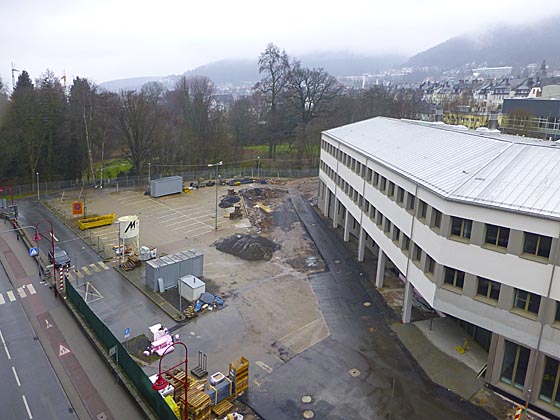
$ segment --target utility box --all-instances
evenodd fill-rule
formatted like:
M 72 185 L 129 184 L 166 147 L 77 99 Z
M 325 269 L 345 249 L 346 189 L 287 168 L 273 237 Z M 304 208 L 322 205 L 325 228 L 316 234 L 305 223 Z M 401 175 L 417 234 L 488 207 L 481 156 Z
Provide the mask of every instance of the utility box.
M 197 301 L 205 290 L 205 283 L 198 278 L 192 275 L 188 275 L 180 278 L 179 281 L 180 282 L 179 289 L 180 295 L 185 299 L 191 302 Z
M 151 180 L 150 185 L 150 195 L 153 197 L 159 197 L 173 194 L 182 193 L 183 179 L 181 176 L 173 176 L 159 179 Z
M 203 273 L 203 255 L 200 251 L 191 249 L 147 261 L 145 273 L 145 285 L 155 291 L 161 290 L 161 286 L 157 283 L 160 277 L 164 291 L 172 288 L 177 287 L 179 279 L 190 274 L 196 277 L 201 277 Z

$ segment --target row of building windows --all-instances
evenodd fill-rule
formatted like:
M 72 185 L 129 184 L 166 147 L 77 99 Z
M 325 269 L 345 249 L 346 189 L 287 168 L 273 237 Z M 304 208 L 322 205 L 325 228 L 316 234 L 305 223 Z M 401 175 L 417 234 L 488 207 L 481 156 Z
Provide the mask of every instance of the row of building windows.
M 500 381 L 513 387 L 520 390 L 524 390 L 530 356 L 530 349 L 512 342 L 506 340 L 505 345 L 505 349 L 500 377 Z M 560 361 L 545 355 L 545 365 L 538 399 L 544 402 L 560 408 L 560 394 L 559 390 L 560 372 Z
M 405 190 L 372 170 L 371 184 L 410 212 L 414 212 L 415 206 L 415 201 L 418 201 L 417 219 L 427 224 L 436 231 L 440 230 L 443 216 L 442 212 L 432 206 L 431 220 L 427 221 L 429 205 L 425 201 L 418 199 L 410 193 L 405 194 Z M 548 262 L 552 245 L 552 237 L 541 235 L 530 232 L 524 232 L 523 245 L 523 254 L 536 257 L 540 257 L 542 262 Z M 510 228 L 486 223 L 485 228 L 484 244 L 492 248 L 506 250 L 509 242 Z M 360 193 L 354 189 L 331 168 L 325 163 L 321 161 L 321 169 L 357 204 L 361 207 L 363 199 Z M 451 222 L 450 237 L 470 241 L 473 221 L 468 219 L 451 216 Z

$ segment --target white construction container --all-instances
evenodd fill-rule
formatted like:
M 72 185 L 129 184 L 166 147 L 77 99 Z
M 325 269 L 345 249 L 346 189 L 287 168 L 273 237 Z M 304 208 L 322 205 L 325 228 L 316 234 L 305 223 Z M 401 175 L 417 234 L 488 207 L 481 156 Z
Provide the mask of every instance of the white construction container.
M 192 275 L 187 275 L 179 279 L 179 288 L 181 296 L 188 301 L 193 302 L 197 300 L 205 290 L 205 284 L 203 281 Z
M 159 197 L 167 195 L 181 193 L 183 185 L 183 178 L 180 176 L 173 176 L 159 179 L 151 180 L 150 185 L 150 195 L 153 197 Z

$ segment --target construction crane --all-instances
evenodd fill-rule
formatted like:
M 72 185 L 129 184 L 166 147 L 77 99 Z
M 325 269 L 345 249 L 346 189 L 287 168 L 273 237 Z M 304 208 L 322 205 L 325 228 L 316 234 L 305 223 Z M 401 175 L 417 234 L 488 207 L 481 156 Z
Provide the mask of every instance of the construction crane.
M 12 93 L 15 88 L 15 72 L 20 72 L 19 70 L 15 68 L 15 65 L 12 61 L 11 65 L 11 69 L 12 83 Z

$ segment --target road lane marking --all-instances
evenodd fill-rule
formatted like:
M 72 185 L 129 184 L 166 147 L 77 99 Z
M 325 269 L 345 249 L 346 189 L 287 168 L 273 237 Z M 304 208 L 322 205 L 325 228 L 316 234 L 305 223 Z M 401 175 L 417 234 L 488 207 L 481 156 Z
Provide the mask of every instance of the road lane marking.
M 100 261 L 98 264 L 105 270 L 109 270 L 111 268 L 104 263 L 105 262 Z
M 36 293 L 36 291 L 33 285 L 32 284 L 28 284 L 24 287 L 27 287 L 28 290 L 31 295 Z
M 15 368 L 16 367 L 12 366 L 12 371 L 14 375 L 16 382 L 19 388 L 20 386 L 21 388 L 21 384 Z
M 55 241 L 58 242 L 59 240 L 51 231 L 50 234 Z
M 10 301 L 12 302 L 16 300 L 15 295 L 13 292 L 14 291 L 7 291 L 7 294 Z
M 0 329 L 0 338 L 4 347 L 6 353 L 9 360 L 11 360 L 11 357 L 9 352 L 5 341 L 2 333 Z
M 0 305 L 4 304 L 5 302 L 5 300 L 2 294 L 0 292 Z
M 25 395 L 22 395 L 22 397 L 24 404 L 26 408 L 29 419 L 33 419 L 33 417 L 32 415 L 28 404 Z
M 273 369 L 265 363 L 261 361 L 256 361 L 255 363 L 269 374 L 272 373 Z
M 25 298 L 26 296 L 26 294 L 24 290 L 23 291 L 23 287 L 19 287 L 21 288 L 17 288 L 17 291 L 18 293 L 21 298 Z
M 96 272 L 101 272 L 101 269 L 96 266 L 98 265 L 94 264 L 90 264 L 89 267 L 90 267 Z

